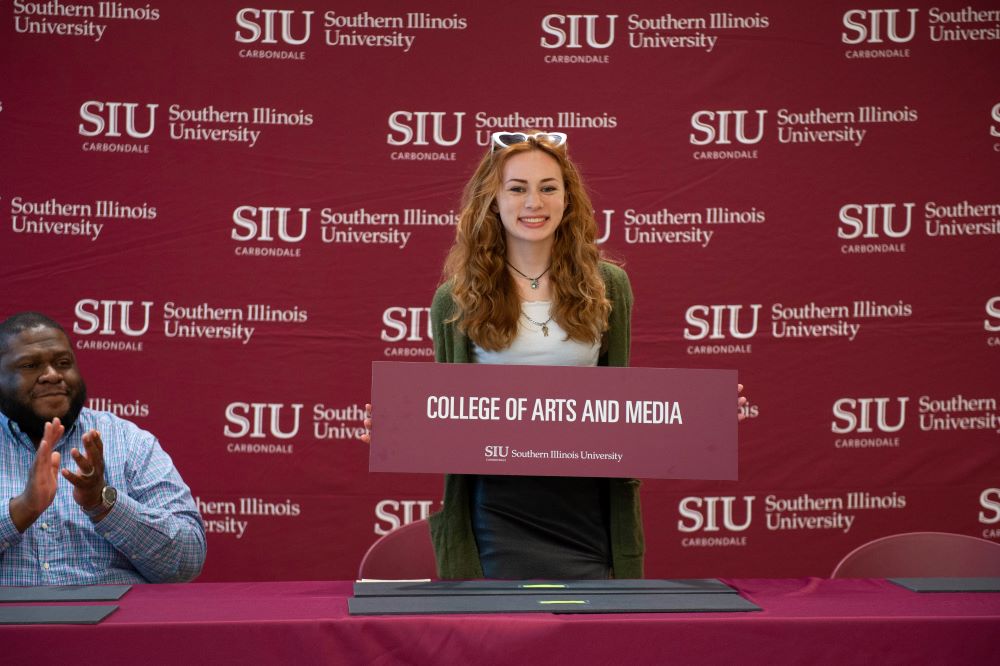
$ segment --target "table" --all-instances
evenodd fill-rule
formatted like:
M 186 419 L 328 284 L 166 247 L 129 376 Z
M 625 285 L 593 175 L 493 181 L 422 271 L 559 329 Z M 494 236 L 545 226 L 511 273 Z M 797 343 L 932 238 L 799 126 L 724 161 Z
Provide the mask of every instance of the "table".
M 99 625 L 0 626 L 0 646 L 9 663 L 107 664 L 314 664 L 665 664 L 669 663 L 768 664 L 1000 664 L 1000 593 L 914 593 L 884 580 L 803 578 L 799 579 L 723 579 L 762 608 L 763 612 L 599 615 L 467 615 L 351 617 L 346 610 L 352 583 L 341 581 L 216 583 L 135 586 L 120 600 L 120 609 Z

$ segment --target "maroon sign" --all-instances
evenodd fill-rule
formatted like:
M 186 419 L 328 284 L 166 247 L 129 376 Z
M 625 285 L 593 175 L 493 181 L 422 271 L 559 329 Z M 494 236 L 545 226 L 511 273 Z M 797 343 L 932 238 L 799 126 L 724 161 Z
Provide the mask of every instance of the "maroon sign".
M 372 396 L 375 407 L 369 470 L 384 472 L 434 472 L 491 474 L 736 480 L 738 468 L 736 401 L 737 372 L 730 370 L 530 366 L 372 362 Z

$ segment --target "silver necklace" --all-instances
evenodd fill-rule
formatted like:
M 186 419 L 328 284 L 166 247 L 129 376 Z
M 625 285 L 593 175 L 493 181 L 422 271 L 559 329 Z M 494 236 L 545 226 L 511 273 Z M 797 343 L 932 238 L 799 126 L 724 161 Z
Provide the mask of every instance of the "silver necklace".
M 529 317 L 526 313 L 522 312 L 522 316 L 528 321 L 533 324 L 540 327 L 545 337 L 548 337 L 549 333 L 548 324 L 552 321 L 553 317 L 551 316 L 544 322 L 538 322 Z
M 507 265 L 521 276 L 530 281 L 530 285 L 532 289 L 538 289 L 539 285 L 539 280 L 548 272 L 551 267 L 551 263 L 538 277 L 533 278 L 525 274 L 512 265 L 509 261 L 506 261 Z

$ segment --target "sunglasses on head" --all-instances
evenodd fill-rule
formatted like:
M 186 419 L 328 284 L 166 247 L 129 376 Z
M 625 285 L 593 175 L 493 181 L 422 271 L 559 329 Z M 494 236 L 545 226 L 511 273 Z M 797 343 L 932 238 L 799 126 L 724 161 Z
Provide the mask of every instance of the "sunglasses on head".
M 534 139 L 536 141 L 542 141 L 554 147 L 562 146 L 567 142 L 567 134 L 558 132 L 539 132 L 530 134 L 519 132 L 495 132 L 491 134 L 494 151 L 498 148 L 504 148 Z

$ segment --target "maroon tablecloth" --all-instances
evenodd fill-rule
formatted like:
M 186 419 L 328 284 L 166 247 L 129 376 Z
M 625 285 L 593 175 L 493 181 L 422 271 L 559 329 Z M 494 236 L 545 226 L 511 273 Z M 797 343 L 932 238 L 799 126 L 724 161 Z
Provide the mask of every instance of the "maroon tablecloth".
M 42 625 L 0 627 L 0 652 L 8 663 L 173 664 L 205 663 L 276 664 L 333 663 L 384 664 L 664 664 L 668 663 L 771 664 L 1000 664 L 1000 593 L 914 593 L 883 580 L 831 580 L 810 578 L 789 580 L 755 579 L 726 580 L 759 606 L 763 612 L 599 615 L 469 615 L 349 617 L 350 582 L 272 582 L 135 586 L 119 603 L 119 610 L 98 626 Z

